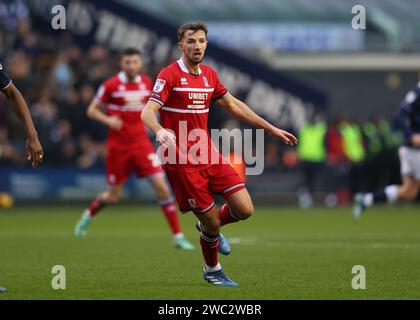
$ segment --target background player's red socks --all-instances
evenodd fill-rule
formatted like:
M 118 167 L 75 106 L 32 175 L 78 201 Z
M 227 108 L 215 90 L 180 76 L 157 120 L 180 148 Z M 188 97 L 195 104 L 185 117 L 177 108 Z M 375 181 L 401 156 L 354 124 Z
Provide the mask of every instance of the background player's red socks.
M 165 201 L 161 201 L 160 204 L 161 204 L 161 208 L 170 226 L 171 230 L 174 235 L 181 233 L 181 229 L 178 216 L 176 207 L 172 198 L 170 199 Z
M 201 232 L 200 237 L 200 243 L 202 251 L 202 252 L 206 265 L 210 267 L 214 267 L 218 265 L 218 255 L 219 235 L 213 235 L 203 232 Z
M 90 217 L 91 217 L 95 216 L 98 212 L 98 211 L 102 209 L 106 204 L 102 199 L 101 196 L 99 196 L 95 198 L 91 203 L 88 210 Z
M 234 215 L 231 211 L 229 205 L 226 203 L 220 207 L 218 211 L 218 213 L 220 220 L 221 226 L 231 223 L 234 223 L 240 221 L 238 220 L 241 220 L 234 216 Z

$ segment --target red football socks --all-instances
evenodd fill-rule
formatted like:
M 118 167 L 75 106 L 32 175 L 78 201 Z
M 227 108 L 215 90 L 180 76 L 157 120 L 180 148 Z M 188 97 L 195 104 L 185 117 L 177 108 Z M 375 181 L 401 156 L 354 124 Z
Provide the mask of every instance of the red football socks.
M 202 251 L 202 252 L 206 265 L 210 267 L 215 267 L 218 263 L 218 255 L 219 235 L 213 235 L 203 232 L 201 232 L 200 239 L 200 243 Z
M 181 229 L 178 216 L 176 207 L 173 201 L 173 200 L 161 204 L 161 208 L 168 222 L 172 232 L 175 235 L 181 233 Z
M 220 220 L 221 226 L 232 223 L 238 222 L 239 220 L 239 219 L 235 217 L 232 213 L 228 204 L 226 203 L 220 207 L 218 211 L 218 213 Z
M 93 217 L 107 204 L 102 200 L 101 196 L 99 196 L 95 198 L 91 203 L 88 210 L 89 212 L 90 217 Z

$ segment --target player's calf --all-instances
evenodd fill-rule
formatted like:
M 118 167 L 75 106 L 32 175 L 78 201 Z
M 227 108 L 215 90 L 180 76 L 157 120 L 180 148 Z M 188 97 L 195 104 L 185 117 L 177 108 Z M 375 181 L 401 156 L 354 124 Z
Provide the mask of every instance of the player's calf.
M 221 221 L 218 215 L 217 210 L 213 207 L 211 210 L 205 213 L 200 213 L 196 214 L 196 215 L 200 222 L 202 231 L 204 231 L 211 234 L 218 234 L 220 233 Z
M 154 191 L 158 199 L 163 201 L 171 197 L 171 194 L 164 178 L 160 176 L 150 180 L 151 183 L 154 189 Z
M 224 255 L 230 254 L 231 249 L 228 240 L 220 233 L 221 221 L 217 211 L 214 206 L 212 209 L 205 213 L 195 213 L 199 221 L 196 225 L 196 229 L 201 232 L 201 237 L 200 242 L 203 249 L 203 243 L 201 243 L 204 235 L 204 239 L 208 238 L 213 236 L 218 236 L 218 247 L 216 250 L 220 253 Z

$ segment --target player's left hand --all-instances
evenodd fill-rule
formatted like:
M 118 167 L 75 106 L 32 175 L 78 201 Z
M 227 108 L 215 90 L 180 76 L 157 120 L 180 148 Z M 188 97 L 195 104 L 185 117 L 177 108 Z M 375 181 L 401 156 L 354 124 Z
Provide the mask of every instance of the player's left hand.
M 26 145 L 27 161 L 31 161 L 32 167 L 36 167 L 39 164 L 44 160 L 44 156 L 42 147 L 38 138 L 38 136 L 31 136 L 33 137 L 28 137 L 26 141 Z
M 275 128 L 269 133 L 275 137 L 280 139 L 283 143 L 291 145 L 296 145 L 298 141 L 296 137 L 292 134 L 284 130 L 277 128 Z

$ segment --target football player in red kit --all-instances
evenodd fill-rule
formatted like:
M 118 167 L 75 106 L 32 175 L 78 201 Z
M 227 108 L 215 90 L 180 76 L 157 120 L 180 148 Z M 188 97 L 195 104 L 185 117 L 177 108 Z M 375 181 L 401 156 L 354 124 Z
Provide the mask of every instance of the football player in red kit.
M 228 161 L 215 150 L 208 133 L 207 124 L 210 102 L 214 101 L 236 117 L 264 130 L 287 144 L 294 145 L 298 140 L 290 133 L 273 126 L 255 113 L 245 104 L 231 95 L 221 83 L 216 72 L 208 66 L 201 64 L 207 45 L 207 27 L 201 23 L 187 23 L 178 28 L 178 43 L 183 56 L 162 70 L 158 76 L 150 98 L 142 114 L 142 119 L 155 134 L 161 145 L 161 159 L 165 158 L 164 165 L 181 211 L 193 211 L 199 221 L 196 226 L 200 233 L 200 243 L 205 263 L 203 279 L 218 286 L 234 286 L 238 285 L 225 274 L 218 260 L 218 252 L 229 255 L 230 249 L 228 242 L 220 233 L 221 226 L 249 218 L 254 211 L 253 203 L 247 191 L 243 180 Z M 221 194 L 226 202 L 217 209 L 213 200 L 213 194 Z M 155 114 L 158 110 L 160 114 L 160 124 Z M 207 157 L 202 157 L 202 153 L 207 153 Z M 199 136 L 198 140 L 193 138 Z M 202 160 L 207 158 L 207 162 Z
M 165 175 L 161 165 L 156 156 L 154 147 L 148 136 L 147 130 L 141 119 L 141 112 L 151 92 L 152 86 L 152 80 L 148 77 L 139 73 L 142 66 L 142 61 L 138 50 L 129 48 L 122 52 L 120 64 L 122 71 L 105 82 L 99 89 L 96 96 L 88 107 L 87 114 L 90 118 L 100 122 L 109 127 L 107 146 L 106 173 L 108 189 L 95 198 L 85 211 L 75 227 L 75 233 L 77 237 L 84 237 L 93 217 L 106 205 L 117 203 L 122 195 L 123 185 L 132 173 L 140 177 L 147 177 L 153 187 L 162 209 L 173 233 L 175 246 L 182 249 L 193 249 L 192 245 L 185 239 L 180 227 L 176 206 L 165 179 Z M 101 106 L 107 107 L 106 114 L 101 110 Z

